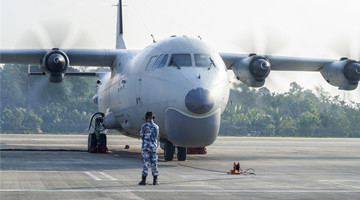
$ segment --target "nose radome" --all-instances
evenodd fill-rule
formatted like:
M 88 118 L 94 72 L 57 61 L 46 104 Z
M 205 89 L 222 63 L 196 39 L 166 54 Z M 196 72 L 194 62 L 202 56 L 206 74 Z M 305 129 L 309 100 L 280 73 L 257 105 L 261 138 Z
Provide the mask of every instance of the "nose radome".
M 189 91 L 185 98 L 185 104 L 188 110 L 193 113 L 198 114 L 204 114 L 208 112 L 213 108 L 214 102 L 214 98 L 211 96 L 209 91 L 205 89 L 201 88 L 197 88 Z

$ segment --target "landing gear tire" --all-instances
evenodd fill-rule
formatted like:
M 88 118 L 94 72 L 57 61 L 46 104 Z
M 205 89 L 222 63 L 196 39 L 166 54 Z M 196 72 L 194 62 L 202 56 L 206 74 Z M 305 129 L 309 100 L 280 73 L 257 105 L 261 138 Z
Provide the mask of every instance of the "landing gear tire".
M 106 153 L 108 152 L 107 143 L 107 138 L 105 134 L 100 134 L 98 140 L 98 146 L 97 144 L 98 152 L 101 153 Z
M 89 131 L 88 142 L 88 152 L 93 153 L 106 153 L 108 152 L 107 143 L 107 139 L 105 133 L 104 133 L 106 129 L 104 125 L 104 118 L 105 114 L 100 112 L 96 112 L 98 113 L 93 114 L 91 118 L 90 119 L 88 131 Z
M 165 161 L 172 161 L 173 159 L 174 154 L 175 150 L 175 146 L 169 141 L 166 141 L 166 142 L 164 146 L 164 157 Z
M 185 161 L 186 159 L 187 152 L 187 148 L 185 147 L 177 147 L 178 153 L 177 152 L 177 157 L 178 161 Z
M 96 135 L 94 134 L 89 134 L 88 137 L 88 152 L 91 153 L 97 153 L 98 149 L 97 148 L 97 142 Z

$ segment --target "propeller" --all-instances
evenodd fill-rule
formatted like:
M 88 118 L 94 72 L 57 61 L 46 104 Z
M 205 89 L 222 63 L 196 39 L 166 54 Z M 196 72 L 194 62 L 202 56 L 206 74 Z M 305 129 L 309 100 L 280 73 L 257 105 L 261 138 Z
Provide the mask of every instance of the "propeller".
M 354 32 L 350 32 L 352 33 L 342 34 L 336 35 L 333 40 L 334 41 L 329 47 L 335 52 L 338 57 L 348 57 L 349 59 L 353 59 L 359 62 L 360 58 L 360 33 Z
M 39 76 L 41 77 L 36 77 L 36 80 L 32 79 L 34 81 L 32 81 L 28 84 L 31 84 L 27 91 L 28 96 L 27 97 L 29 103 L 35 106 L 44 105 L 46 101 L 46 99 L 43 93 L 50 83 L 49 82 L 48 78 L 44 76 Z M 32 82 L 34 83 L 31 83 Z
M 60 101 L 58 100 L 64 99 L 67 95 L 71 95 L 72 90 L 71 89 L 68 84 L 70 84 L 69 82 L 65 82 L 65 81 L 61 84 L 53 83 L 49 81 L 48 77 L 44 76 L 34 76 L 28 80 L 29 82 L 29 86 L 27 90 L 26 89 L 27 99 L 28 103 L 34 106 L 34 108 L 40 109 L 41 108 L 45 105 L 47 105 L 55 100 Z M 36 66 L 32 66 L 32 72 L 41 72 L 41 68 Z
M 281 50 L 286 46 L 288 40 L 286 36 L 268 27 L 257 27 L 256 29 L 248 30 L 250 31 L 247 30 L 245 34 L 240 35 L 240 36 L 237 43 L 240 49 L 245 52 L 248 53 L 255 53 L 259 55 L 269 55 L 278 53 Z
M 17 42 L 16 48 L 48 49 L 57 48 L 94 48 L 95 44 L 93 39 L 91 36 L 84 28 L 75 26 L 72 22 L 65 20 L 53 19 L 50 19 L 40 22 L 36 25 L 29 28 L 22 33 Z
M 25 49 L 36 49 L 71 48 L 92 48 L 96 47 L 93 39 L 89 33 L 82 27 L 75 26 L 72 22 L 67 20 L 53 19 L 47 19 L 25 30 L 20 36 L 15 46 L 16 48 Z M 46 88 L 52 87 L 59 91 L 64 91 L 64 84 L 56 84 L 50 83 L 46 77 L 36 77 L 31 86 L 29 90 L 29 97 L 31 101 L 42 103 L 45 100 L 41 100 L 42 94 Z M 51 59 L 53 60 L 57 58 Z M 63 62 L 59 62 L 60 64 Z
M 247 53 L 255 53 L 259 55 L 264 55 L 266 58 L 266 55 L 273 55 L 279 52 L 286 47 L 288 40 L 287 36 L 269 27 L 264 27 L 258 26 L 251 30 L 246 30 L 246 33 L 241 35 L 240 36 L 237 43 L 241 50 Z M 278 88 L 283 86 L 274 78 L 272 76 L 268 76 L 265 81 L 265 85 L 271 85 Z

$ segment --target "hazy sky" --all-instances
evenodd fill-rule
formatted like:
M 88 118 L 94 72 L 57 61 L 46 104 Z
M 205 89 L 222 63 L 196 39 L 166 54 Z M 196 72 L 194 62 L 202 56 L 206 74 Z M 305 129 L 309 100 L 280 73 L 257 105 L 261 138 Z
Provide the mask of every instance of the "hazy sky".
M 186 35 L 194 37 L 201 36 L 203 40 L 220 52 L 237 53 L 248 53 L 255 51 L 259 53 L 270 53 L 275 55 L 338 59 L 343 55 L 355 59 L 360 60 L 360 28 L 359 24 L 360 14 L 359 10 L 360 1 L 356 0 L 176 0 L 123 0 L 125 42 L 130 49 L 141 49 L 152 43 L 151 33 L 157 40 L 174 35 Z M 56 39 L 63 38 L 61 43 L 57 40 L 56 44 L 64 48 L 115 48 L 116 6 L 118 0 L 0 0 L 0 48 L 53 48 L 51 40 L 43 27 L 51 28 L 50 32 Z M 333 95 L 340 94 L 343 98 L 352 100 L 360 103 L 360 88 L 350 92 L 340 92 L 334 87 L 326 83 L 319 73 L 299 73 L 271 72 L 266 85 L 271 91 L 283 92 L 288 90 L 290 82 L 294 81 L 307 88 L 311 89 L 320 85 Z M 63 31 L 54 31 L 62 28 Z

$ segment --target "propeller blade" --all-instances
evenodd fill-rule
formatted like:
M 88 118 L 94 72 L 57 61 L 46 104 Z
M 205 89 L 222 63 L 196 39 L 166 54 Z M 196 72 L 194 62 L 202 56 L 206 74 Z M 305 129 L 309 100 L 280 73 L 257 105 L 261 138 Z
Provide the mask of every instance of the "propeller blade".
M 40 48 L 43 49 L 47 48 L 47 46 L 37 33 L 33 30 L 27 29 L 29 30 L 24 31 L 21 35 L 17 41 L 17 42 L 15 45 L 16 48 L 29 49 L 36 49 Z
M 41 49 L 64 48 L 95 48 L 94 40 L 91 36 L 85 29 L 81 27 L 77 27 L 70 22 L 65 20 L 50 19 L 41 22 L 27 30 L 23 33 L 17 43 L 16 47 L 25 48 L 32 48 L 36 49 L 41 48 Z
M 266 55 L 275 54 L 281 50 L 286 46 L 288 40 L 287 39 L 284 35 L 275 31 L 270 28 L 258 28 L 257 30 L 253 30 L 248 32 L 247 33 L 240 36 L 237 43 L 238 43 L 240 49 L 248 53 L 255 53 L 259 55 Z
M 32 78 L 31 81 L 32 79 L 29 89 L 27 90 L 28 94 L 28 100 L 30 101 L 29 103 L 35 106 L 38 106 L 43 105 L 46 103 L 46 99 L 43 93 L 48 86 L 49 84 L 48 78 L 44 76 L 39 76 L 41 77 Z
M 339 34 L 334 37 L 333 41 L 334 41 L 330 46 L 330 47 L 335 53 L 338 57 L 348 57 L 349 59 L 353 59 L 359 61 L 360 59 L 360 34 L 355 33 L 349 34 L 350 33 L 346 33 L 342 34 Z
M 41 23 L 42 30 L 43 30 L 46 37 L 43 39 L 48 39 L 49 42 L 52 48 L 56 47 L 57 48 L 63 48 L 64 46 L 71 36 L 72 29 L 71 24 L 70 22 L 57 20 L 46 20 Z

